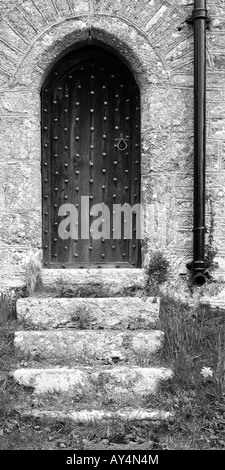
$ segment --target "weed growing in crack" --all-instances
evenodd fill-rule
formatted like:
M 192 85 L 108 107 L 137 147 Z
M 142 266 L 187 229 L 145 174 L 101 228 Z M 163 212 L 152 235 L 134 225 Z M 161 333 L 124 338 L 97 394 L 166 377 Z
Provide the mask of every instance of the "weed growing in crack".
M 5 291 L 0 293 L 0 323 L 4 323 L 6 322 L 13 317 L 14 306 L 12 296 L 9 291 Z
M 28 264 L 26 265 L 25 274 L 26 283 L 27 295 L 32 295 L 34 292 L 39 291 L 42 289 L 41 270 L 41 265 L 39 261 L 35 259 L 30 259 Z
M 168 261 L 161 252 L 155 252 L 152 256 L 150 261 L 146 269 L 147 279 L 146 290 L 149 296 L 150 295 L 158 295 L 159 293 L 159 285 L 166 281 L 169 269 L 169 263 Z

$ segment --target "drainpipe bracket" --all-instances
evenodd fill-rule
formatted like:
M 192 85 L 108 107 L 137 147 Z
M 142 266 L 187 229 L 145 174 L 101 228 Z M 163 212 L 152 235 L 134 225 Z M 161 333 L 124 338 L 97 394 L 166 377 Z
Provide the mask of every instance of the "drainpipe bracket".
M 204 261 L 198 260 L 200 261 L 192 261 L 194 260 L 190 261 L 186 264 L 187 269 L 194 272 L 204 272 L 205 270 L 205 265 Z
M 195 260 L 197 261 L 193 261 L 192 266 L 193 271 L 196 272 L 204 272 L 205 268 L 205 264 L 203 260 Z
M 195 20 L 201 19 L 205 19 L 207 26 L 211 23 L 212 20 L 211 19 L 208 15 L 208 11 L 204 9 L 200 9 L 198 10 L 194 10 L 191 15 L 186 18 L 186 22 L 193 25 Z

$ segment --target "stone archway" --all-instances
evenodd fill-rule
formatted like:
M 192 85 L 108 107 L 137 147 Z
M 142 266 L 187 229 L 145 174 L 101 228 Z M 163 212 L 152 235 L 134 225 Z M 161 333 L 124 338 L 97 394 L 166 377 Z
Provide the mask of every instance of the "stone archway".
M 20 89 L 22 94 L 29 89 L 30 97 L 30 105 L 33 111 L 32 117 L 33 121 L 31 130 L 33 147 L 30 151 L 35 178 L 35 186 L 38 190 L 38 196 L 35 202 L 35 224 L 40 227 L 36 230 L 37 243 L 40 247 L 41 237 L 39 238 L 41 223 L 41 175 L 40 171 L 41 151 L 40 128 L 40 107 L 39 96 L 42 85 L 52 66 L 62 57 L 70 51 L 91 43 L 107 48 L 121 58 L 134 76 L 140 89 L 141 109 L 141 119 L 146 124 L 149 114 L 149 99 L 151 95 L 152 82 L 164 80 L 167 73 L 159 57 L 145 36 L 132 25 L 121 19 L 117 20 L 116 35 L 112 31 L 112 24 L 116 19 L 109 17 L 105 18 L 100 28 L 95 25 L 89 28 L 85 16 L 81 18 L 72 18 L 50 26 L 37 37 L 35 41 L 31 44 L 18 65 L 11 81 L 11 87 L 15 90 Z M 145 140 L 147 134 L 143 132 L 141 136 L 141 148 L 146 148 L 148 144 Z M 149 68 L 154 62 L 155 66 L 149 75 Z M 147 164 L 145 155 L 142 161 L 143 166 Z
M 191 68 L 192 52 L 192 31 L 187 25 L 183 27 L 187 14 L 186 7 L 174 6 L 174 2 L 167 0 L 140 2 L 130 0 L 118 1 L 74 0 L 53 1 L 20 0 L 13 2 L 14 7 L 0 20 L 1 26 L 0 38 L 2 50 L 0 76 L 0 86 L 4 89 L 3 106 L 6 111 L 2 124 L 3 143 L 2 152 L 5 156 L 6 166 L 5 172 L 12 180 L 16 196 L 10 208 L 6 205 L 3 237 L 7 244 L 7 250 L 12 243 L 12 251 L 19 251 L 20 265 L 19 269 L 23 272 L 22 260 L 26 261 L 26 254 L 42 253 L 41 222 L 41 186 L 40 91 L 43 83 L 52 65 L 74 47 L 78 48 L 92 40 L 103 44 L 121 57 L 133 74 L 140 89 L 142 130 L 141 139 L 142 167 L 142 201 L 149 205 L 149 221 L 145 245 L 147 253 L 152 245 L 155 249 L 169 247 L 170 252 L 183 252 L 182 242 L 177 243 L 178 232 L 173 222 L 176 210 L 175 203 L 177 197 L 182 197 L 179 181 L 184 180 L 188 189 L 192 183 L 192 176 L 181 162 L 186 162 L 185 157 L 189 158 L 190 129 L 187 125 L 187 119 L 192 119 L 191 85 L 194 76 Z M 173 130 L 173 124 L 179 115 L 179 136 Z M 181 211 L 180 226 L 187 220 L 187 214 Z M 174 171 L 171 177 L 167 172 L 168 165 L 179 172 Z M 180 141 L 183 145 L 183 160 L 180 156 Z M 174 213 L 166 221 L 171 206 Z M 17 271 L 19 261 L 13 262 Z M 3 130 L 6 124 L 11 133 Z M 15 248 L 13 245 L 15 238 L 17 243 Z M 5 257 L 9 259 L 8 250 Z M 15 118 L 11 119 L 11 111 Z M 186 83 L 190 89 L 185 89 Z

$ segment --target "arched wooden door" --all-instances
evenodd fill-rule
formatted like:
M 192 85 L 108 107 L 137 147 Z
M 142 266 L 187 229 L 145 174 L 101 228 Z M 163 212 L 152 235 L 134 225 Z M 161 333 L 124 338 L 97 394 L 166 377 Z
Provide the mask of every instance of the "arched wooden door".
M 122 211 L 121 239 L 115 238 L 115 231 L 113 223 L 115 204 L 135 206 L 140 200 L 140 103 L 139 90 L 133 76 L 127 68 L 117 57 L 105 50 L 91 46 L 71 53 L 59 61 L 51 71 L 42 89 L 42 176 L 43 198 L 43 235 L 44 265 L 49 268 L 114 267 L 140 267 L 140 240 L 136 238 L 137 229 L 134 212 L 132 214 L 133 222 L 131 238 L 125 237 L 126 221 Z M 97 222 L 99 237 L 92 238 L 97 226 L 92 223 Z M 96 204 L 100 204 L 105 209 L 96 213 Z M 65 237 L 61 236 L 64 227 Z

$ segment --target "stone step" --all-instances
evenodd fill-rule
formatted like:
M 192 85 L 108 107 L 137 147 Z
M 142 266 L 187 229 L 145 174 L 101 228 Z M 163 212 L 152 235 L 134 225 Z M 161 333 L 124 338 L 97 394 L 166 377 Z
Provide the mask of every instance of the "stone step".
M 125 296 L 134 290 L 143 290 L 145 289 L 147 277 L 144 269 L 135 269 L 123 268 L 118 269 L 114 268 L 102 269 L 96 269 L 69 269 L 65 270 L 59 269 L 42 269 L 41 272 L 39 282 L 42 290 L 47 291 L 57 292 L 60 297 L 71 295 L 72 296 L 80 295 L 78 296 L 91 296 L 106 297 L 120 294 Z
M 221 293 L 216 296 L 203 295 L 199 300 L 199 301 L 202 306 L 206 306 L 212 309 L 218 309 L 222 311 L 225 311 L 225 291 L 224 289 Z
M 32 328 L 46 329 L 61 328 L 92 329 L 145 329 L 157 326 L 157 322 L 159 318 L 159 298 L 155 297 L 125 297 L 103 298 L 57 298 L 51 297 L 42 298 L 30 297 L 17 300 L 17 317 L 19 321 L 27 323 Z
M 115 404 L 132 405 L 134 403 L 139 406 L 140 401 L 150 395 L 156 395 L 160 382 L 173 378 L 173 373 L 171 369 L 163 367 L 148 367 L 148 368 L 132 366 L 122 366 L 102 367 L 57 368 L 45 369 L 17 369 L 12 374 L 17 383 L 26 387 L 32 387 L 35 395 L 47 396 L 54 394 L 65 396 L 68 400 L 68 397 L 72 397 L 74 401 L 82 400 L 93 405 L 93 409 L 95 401 L 104 402 L 106 399 Z
M 24 417 L 32 417 L 41 419 L 56 420 L 62 422 L 66 422 L 71 421 L 77 423 L 93 422 L 107 420 L 122 420 L 127 422 L 138 421 L 144 421 L 159 422 L 171 419 L 173 418 L 173 413 L 171 412 L 159 409 L 130 408 L 127 408 L 115 410 L 97 409 L 89 409 L 77 410 L 71 409 L 67 411 L 58 410 L 38 409 L 33 408 L 24 410 L 17 408 L 17 412 Z
M 75 365 L 79 364 L 111 364 L 124 362 L 144 364 L 149 364 L 153 355 L 162 347 L 164 335 L 162 331 L 156 330 L 149 331 L 141 330 L 132 331 L 90 330 L 76 331 L 78 330 L 64 330 L 39 331 L 18 331 L 15 333 L 14 344 L 19 353 L 30 359 L 44 360 L 51 364 L 71 364 Z

